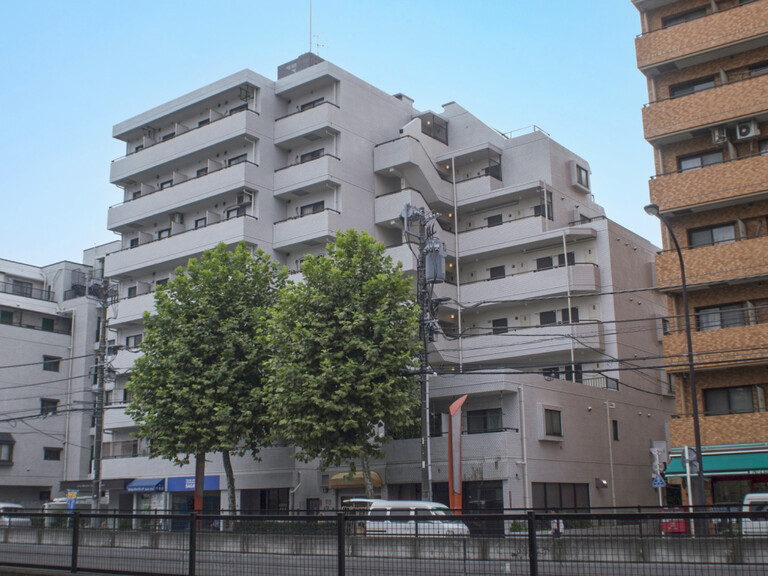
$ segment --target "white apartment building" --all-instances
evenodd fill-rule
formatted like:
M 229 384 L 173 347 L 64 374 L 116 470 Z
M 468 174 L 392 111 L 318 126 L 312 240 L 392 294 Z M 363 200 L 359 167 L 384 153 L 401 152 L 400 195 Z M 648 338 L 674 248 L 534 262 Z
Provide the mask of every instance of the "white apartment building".
M 639 289 L 652 286 L 654 245 L 607 219 L 592 197 L 589 164 L 538 130 L 516 136 L 500 134 L 451 101 L 439 112 L 415 110 L 413 101 L 403 94 L 389 95 L 315 55 L 309 53 L 279 68 L 276 82 L 246 69 L 115 125 L 112 136 L 126 143 L 126 155 L 112 162 L 110 181 L 122 189 L 122 201 L 109 209 L 108 228 L 121 236 L 120 247 L 106 255 L 104 274 L 120 283 L 121 297 L 110 324 L 122 349 L 111 363 L 118 375 L 109 389 L 105 425 L 103 476 L 110 485 L 110 507 L 186 510 L 190 502 L 192 469 L 149 458 L 146 445 L 131 436 L 135 425 L 122 411 L 131 364 L 140 350 L 143 311 L 152 309 L 154 288 L 171 278 L 176 267 L 220 242 L 233 245 L 241 241 L 267 252 L 295 272 L 306 254 L 321 254 L 339 230 L 354 228 L 372 234 L 414 275 L 417 262 L 404 240 L 400 214 L 406 203 L 440 213 L 438 234 L 448 252 L 448 282 L 435 286 L 435 297 L 446 298 L 439 310 L 440 332 L 430 351 L 430 363 L 441 375 L 429 379 L 433 418 L 432 467 L 436 499 L 447 496 L 447 430 L 442 426 L 449 404 L 464 393 L 463 479 L 466 508 L 599 506 L 653 504 L 658 500 L 651 487 L 652 446 L 665 440 L 665 424 L 673 410 L 673 394 L 659 370 L 638 370 L 645 358 L 660 357 L 660 335 L 655 318 L 664 312 L 660 297 Z M 243 511 L 336 508 L 344 498 L 362 493 L 362 481 L 348 477 L 348 469 L 318 470 L 316 465 L 295 462 L 288 446 L 265 449 L 257 463 L 248 457 L 234 459 L 239 504 Z M 420 439 L 401 439 L 390 445 L 387 458 L 374 464 L 374 482 L 383 498 L 420 497 Z M 209 454 L 206 483 L 207 507 L 226 507 L 225 478 L 219 455 Z
M 91 492 L 90 474 L 96 353 L 98 348 L 99 307 L 95 301 L 87 296 L 89 284 L 102 278 L 103 254 L 110 245 L 85 251 L 84 265 L 66 261 L 41 267 L 0 259 L 0 500 L 19 503 L 29 508 L 39 508 L 47 500 L 63 495 L 68 488 Z

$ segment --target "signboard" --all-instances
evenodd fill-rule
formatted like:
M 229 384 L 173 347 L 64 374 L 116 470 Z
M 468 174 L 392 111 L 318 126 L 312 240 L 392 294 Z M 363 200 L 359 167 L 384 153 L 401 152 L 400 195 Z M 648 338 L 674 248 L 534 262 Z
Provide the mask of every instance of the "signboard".
M 71 513 L 74 512 L 77 500 L 78 492 L 77 490 L 71 490 L 67 492 L 67 512 Z
M 169 477 L 167 480 L 167 486 L 166 490 L 170 492 L 195 491 L 195 476 L 190 476 L 188 477 Z M 208 490 L 215 491 L 220 490 L 219 483 L 219 475 L 214 475 L 212 476 L 205 476 L 204 483 L 204 490 Z
M 665 482 L 663 478 L 659 475 L 657 473 L 654 478 L 652 483 L 652 487 L 655 488 L 661 488 L 665 487 Z

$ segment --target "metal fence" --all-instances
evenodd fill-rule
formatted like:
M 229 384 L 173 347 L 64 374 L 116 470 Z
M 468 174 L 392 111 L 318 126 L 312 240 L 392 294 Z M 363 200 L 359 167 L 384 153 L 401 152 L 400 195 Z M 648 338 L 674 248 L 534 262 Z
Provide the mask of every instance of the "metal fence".
M 581 513 L 541 513 L 537 512 L 429 517 L 398 515 L 374 517 L 344 511 L 318 515 L 270 515 L 248 516 L 177 514 L 95 514 L 87 513 L 6 515 L 9 520 L 0 526 L 0 566 L 46 569 L 46 573 L 75 572 L 181 576 L 230 575 L 394 576 L 416 574 L 447 576 L 458 575 L 677 575 L 768 575 L 768 513 L 719 512 Z

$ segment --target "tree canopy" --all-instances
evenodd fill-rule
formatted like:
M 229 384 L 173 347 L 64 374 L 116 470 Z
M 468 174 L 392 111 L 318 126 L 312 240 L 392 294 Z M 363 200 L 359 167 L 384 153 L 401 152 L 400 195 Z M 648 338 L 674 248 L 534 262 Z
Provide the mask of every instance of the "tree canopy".
M 143 355 L 134 363 L 128 388 L 133 394 L 127 411 L 138 425 L 138 436 L 151 441 L 150 457 L 163 457 L 178 464 L 189 463 L 190 456 L 220 451 L 225 459 L 225 470 L 229 465 L 229 454 L 241 454 L 248 450 L 256 454 L 267 436 L 269 429 L 262 392 L 262 383 L 267 352 L 265 341 L 266 317 L 286 279 L 286 272 L 260 250 L 253 254 L 243 242 L 232 252 L 222 243 L 176 271 L 176 275 L 165 287 L 159 286 L 155 296 L 155 314 L 144 313 Z
M 336 243 L 328 247 L 327 256 L 307 257 L 302 264 L 304 282 L 285 287 L 275 305 L 269 328 L 272 356 L 268 363 L 268 392 L 269 416 L 276 433 L 297 447 L 297 458 L 306 461 L 319 457 L 321 466 L 348 464 L 354 471 L 356 459 L 361 461 L 369 485 L 368 459 L 383 456 L 382 446 L 396 430 L 412 423 L 419 400 L 415 378 L 403 376 L 418 354 L 418 316 L 411 282 L 402 277 L 401 265 L 384 256 L 384 247 L 367 234 L 350 230 L 338 235 Z M 381 422 L 386 433 L 381 434 Z

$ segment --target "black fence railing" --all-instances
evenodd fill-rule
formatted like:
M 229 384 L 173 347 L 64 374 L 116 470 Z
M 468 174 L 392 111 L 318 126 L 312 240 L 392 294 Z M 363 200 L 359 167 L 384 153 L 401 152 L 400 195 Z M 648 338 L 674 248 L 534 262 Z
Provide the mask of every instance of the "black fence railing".
M 419 574 L 448 575 L 559 574 L 600 575 L 628 574 L 659 575 L 760 575 L 768 573 L 768 513 L 718 512 L 687 513 L 658 511 L 646 513 L 542 513 L 435 515 L 384 514 L 380 516 L 346 511 L 309 515 L 230 516 L 226 515 L 43 513 L 4 514 L 0 528 L 0 575 L 9 567 L 44 569 L 46 574 L 88 572 L 143 575 L 317 575 L 366 576 Z

